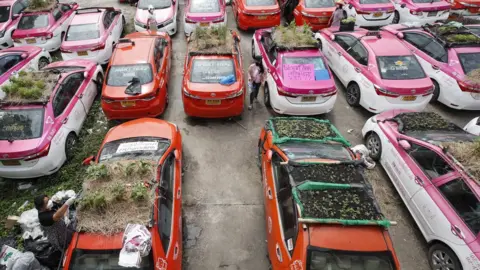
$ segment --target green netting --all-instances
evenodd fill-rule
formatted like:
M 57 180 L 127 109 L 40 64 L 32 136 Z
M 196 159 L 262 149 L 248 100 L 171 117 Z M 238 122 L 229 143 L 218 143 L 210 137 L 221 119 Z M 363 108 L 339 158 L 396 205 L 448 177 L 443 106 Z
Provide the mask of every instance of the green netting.
M 324 163 L 311 163 L 307 164 L 303 163 L 293 162 L 288 164 L 288 171 L 294 182 L 298 184 L 308 180 L 308 181 L 325 183 L 346 184 L 359 184 L 363 185 L 366 184 L 363 173 L 363 167 L 352 162 Z
M 301 222 L 308 223 L 317 223 L 336 224 L 340 224 L 349 226 L 364 225 L 379 225 L 387 228 L 391 226 L 391 221 L 387 220 L 370 221 L 368 220 L 352 220 L 332 219 L 312 219 L 304 218 L 306 219 L 301 219 Z
M 269 128 L 272 132 L 273 136 L 273 143 L 278 144 L 284 143 L 290 141 L 304 141 L 324 143 L 331 141 L 339 142 L 346 146 L 350 146 L 350 144 L 330 122 L 331 121 L 304 117 L 274 117 L 267 121 Z

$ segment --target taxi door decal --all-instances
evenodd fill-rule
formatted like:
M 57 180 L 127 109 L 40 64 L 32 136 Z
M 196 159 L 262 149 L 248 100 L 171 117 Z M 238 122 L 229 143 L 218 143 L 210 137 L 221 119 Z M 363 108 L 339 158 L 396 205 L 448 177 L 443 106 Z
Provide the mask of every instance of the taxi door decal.
M 166 260 L 162 258 L 158 258 L 156 265 L 156 269 L 159 270 L 167 270 L 167 262 Z
M 295 261 L 290 265 L 290 269 L 293 270 L 303 270 L 303 262 L 301 260 L 297 260 Z

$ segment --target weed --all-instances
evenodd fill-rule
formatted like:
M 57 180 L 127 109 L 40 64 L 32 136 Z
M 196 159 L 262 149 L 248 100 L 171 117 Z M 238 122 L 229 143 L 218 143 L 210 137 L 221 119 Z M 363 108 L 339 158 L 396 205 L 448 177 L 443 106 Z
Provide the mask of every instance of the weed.
M 290 174 L 295 182 L 299 183 L 307 180 L 317 182 L 331 183 L 344 184 L 349 184 L 356 183 L 361 184 L 365 183 L 364 177 L 361 172 L 362 168 L 358 166 L 351 164 L 330 164 L 321 163 L 317 164 L 311 164 L 307 166 L 301 166 L 291 167 Z
M 208 27 L 210 28 L 197 27 L 196 29 L 190 37 L 188 42 L 189 50 L 192 51 L 202 51 L 214 53 L 232 53 L 233 45 L 233 39 L 226 26 L 220 26 L 218 27 Z
M 133 186 L 131 194 L 131 198 L 135 201 L 142 201 L 146 200 L 148 195 L 148 191 L 146 187 L 141 183 L 138 183 Z
M 1 88 L 6 93 L 5 101 L 14 102 L 18 102 L 41 101 L 45 102 L 49 99 L 51 94 L 54 89 L 55 85 L 58 81 L 58 75 L 48 72 L 30 72 L 20 71 L 17 76 L 11 76 L 8 83 Z
M 302 26 L 298 27 L 293 20 L 288 26 L 281 25 L 275 28 L 273 32 L 272 36 L 277 46 L 281 48 L 290 49 L 305 47 L 309 47 L 316 46 L 318 42 L 317 42 L 313 36 L 313 32 L 309 26 L 305 24 Z
M 273 128 L 280 138 L 285 137 L 295 138 L 310 139 L 316 139 L 320 140 L 329 137 L 337 137 L 336 133 L 332 129 L 330 123 L 317 121 L 314 119 L 287 119 L 273 118 L 271 120 L 273 124 Z
M 88 179 L 97 180 L 101 179 L 104 180 L 108 179 L 109 175 L 108 170 L 105 164 L 95 164 L 90 166 L 89 166 L 86 173 L 87 173 L 87 177 Z

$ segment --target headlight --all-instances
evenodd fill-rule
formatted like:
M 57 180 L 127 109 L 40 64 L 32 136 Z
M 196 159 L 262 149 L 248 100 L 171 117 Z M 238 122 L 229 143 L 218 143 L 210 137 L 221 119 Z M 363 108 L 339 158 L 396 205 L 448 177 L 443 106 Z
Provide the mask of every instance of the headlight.
M 134 22 L 135 24 L 136 25 L 142 28 L 147 28 L 147 25 L 142 23 L 135 20 Z
M 5 30 L 1 31 L 0 32 L 0 38 L 3 38 L 5 34 Z

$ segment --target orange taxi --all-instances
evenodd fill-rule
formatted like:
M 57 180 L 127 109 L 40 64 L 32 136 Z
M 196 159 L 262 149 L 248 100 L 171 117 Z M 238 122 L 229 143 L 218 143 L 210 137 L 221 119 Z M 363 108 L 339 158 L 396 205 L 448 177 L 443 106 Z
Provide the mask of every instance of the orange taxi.
M 317 31 L 323 28 L 328 27 L 329 20 L 335 10 L 335 5 L 333 0 L 300 0 L 299 3 L 293 12 L 296 25 L 302 25 L 305 23 L 311 27 L 313 31 Z
M 220 46 L 213 45 L 207 49 L 198 49 L 193 45 L 196 41 L 195 31 L 189 38 L 187 46 L 187 54 L 184 65 L 184 71 L 182 97 L 184 110 L 187 115 L 192 117 L 215 118 L 241 117 L 244 109 L 245 88 L 243 71 L 242 58 L 240 46 L 240 38 L 236 32 L 227 32 L 227 44 Z M 210 36 L 215 35 L 216 30 L 210 28 L 206 31 L 211 31 Z M 229 81 L 229 83 L 222 83 L 223 79 Z M 208 47 L 208 40 L 201 42 L 206 42 Z
M 170 37 L 164 32 L 138 32 L 127 35 L 124 39 L 120 39 L 115 48 L 107 69 L 107 73 L 102 90 L 101 106 L 106 116 L 109 120 L 118 119 L 133 119 L 143 117 L 155 117 L 163 113 L 168 103 L 168 86 L 171 62 L 172 46 Z
M 84 166 L 93 163 L 103 163 L 127 160 L 140 160 L 158 163 L 157 180 L 159 185 L 156 191 L 158 198 L 152 205 L 153 220 L 149 229 L 152 239 L 152 246 L 150 254 L 141 261 L 140 269 L 152 269 L 175 270 L 182 269 L 182 238 L 181 189 L 182 145 L 180 132 L 176 125 L 163 120 L 148 118 L 141 118 L 124 123 L 111 129 L 106 136 L 97 155 L 89 157 L 84 162 Z M 120 250 L 122 249 L 122 241 L 123 233 L 108 235 L 80 232 L 75 232 L 72 240 L 65 254 L 63 262 L 63 269 L 67 270 L 84 269 L 107 269 L 116 270 L 127 269 L 118 266 Z
M 261 132 L 258 144 L 258 152 L 262 176 L 268 248 L 268 257 L 273 270 L 327 269 L 392 270 L 400 270 L 399 263 L 387 227 L 395 223 L 384 219 L 373 196 L 373 191 L 365 179 L 358 155 L 349 148 L 349 144 L 329 121 L 309 118 L 292 117 L 288 118 L 277 117 L 269 119 Z
M 232 7 L 233 13 L 237 23 L 238 28 L 244 30 L 248 30 L 262 28 L 268 28 L 280 25 L 281 17 L 280 8 L 277 0 L 232 0 Z

